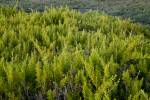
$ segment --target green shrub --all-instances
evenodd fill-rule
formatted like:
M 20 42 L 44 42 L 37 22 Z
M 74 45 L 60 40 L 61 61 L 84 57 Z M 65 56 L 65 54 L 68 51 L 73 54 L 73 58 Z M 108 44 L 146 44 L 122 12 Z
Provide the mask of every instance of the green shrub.
M 150 96 L 150 39 L 150 32 L 147 27 L 143 27 L 140 25 L 131 23 L 130 20 L 123 20 L 117 17 L 107 16 L 105 13 L 101 14 L 97 12 L 90 11 L 83 14 L 74 10 L 70 11 L 68 7 L 55 9 L 56 8 L 46 8 L 42 14 L 37 11 L 32 11 L 30 14 L 23 11 L 19 11 L 14 7 L 6 7 L 2 6 L 0 9 L 0 99 L 18 100 L 23 99 L 49 99 L 47 100 L 60 99 L 75 100 L 82 99 L 86 100 L 91 99 L 99 100 L 108 99 L 135 99 L 148 100 Z

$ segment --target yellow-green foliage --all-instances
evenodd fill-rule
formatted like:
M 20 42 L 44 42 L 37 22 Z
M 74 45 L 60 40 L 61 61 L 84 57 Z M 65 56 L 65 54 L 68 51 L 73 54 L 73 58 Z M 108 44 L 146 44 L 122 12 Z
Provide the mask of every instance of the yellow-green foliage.
M 107 16 L 105 13 L 101 14 L 96 11 L 90 11 L 83 14 L 74 10 L 70 11 L 68 7 L 64 8 L 61 7 L 57 9 L 53 8 L 45 8 L 45 10 L 42 14 L 37 11 L 32 11 L 30 14 L 23 11 L 19 11 L 14 7 L 6 7 L 2 6 L 0 9 L 0 99 L 13 100 L 30 99 L 67 100 L 100 100 L 109 99 L 124 100 L 128 99 L 137 100 L 137 99 L 146 100 L 150 99 L 150 36 L 150 32 L 147 28 L 140 25 L 131 23 L 130 20 L 123 20 L 117 17 Z

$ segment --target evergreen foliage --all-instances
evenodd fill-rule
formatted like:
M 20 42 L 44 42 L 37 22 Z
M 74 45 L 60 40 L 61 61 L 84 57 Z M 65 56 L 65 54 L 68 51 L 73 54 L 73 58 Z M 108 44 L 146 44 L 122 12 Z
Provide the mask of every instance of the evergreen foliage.
M 101 14 L 96 11 L 90 11 L 83 14 L 74 10 L 70 11 L 68 7 L 64 8 L 46 8 L 42 14 L 37 11 L 32 11 L 30 14 L 23 11 L 18 11 L 16 7 L 6 7 L 2 6 L 0 9 L 0 99 L 18 100 L 25 99 L 32 100 L 36 99 L 47 100 L 109 100 L 139 100 L 146 100 L 150 99 L 150 32 L 147 27 L 143 27 L 139 24 L 134 24 L 129 21 L 131 20 L 122 20 L 121 18 L 109 16 L 104 13 Z

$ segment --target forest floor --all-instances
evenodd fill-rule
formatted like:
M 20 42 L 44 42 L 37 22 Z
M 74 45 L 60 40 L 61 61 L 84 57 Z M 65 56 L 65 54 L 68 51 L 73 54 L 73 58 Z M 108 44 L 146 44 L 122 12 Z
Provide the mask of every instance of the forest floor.
M 41 12 L 44 11 L 45 6 L 49 7 L 53 6 L 54 7 L 58 7 L 62 6 L 65 7 L 66 5 L 69 6 L 70 9 L 75 9 L 79 11 L 84 12 L 89 11 L 90 9 L 94 10 L 98 10 L 101 14 L 103 11 L 109 15 L 118 16 L 123 17 L 121 18 L 126 19 L 130 18 L 133 22 L 139 22 L 143 24 L 141 25 L 149 24 L 150 26 L 150 0 L 20 0 L 18 1 L 18 5 L 21 9 L 22 8 L 27 12 L 31 12 L 30 8 L 34 10 L 37 10 Z M 5 5 L 12 6 L 16 5 L 16 1 L 18 0 L 1 0 L 0 2 L 0 6 Z

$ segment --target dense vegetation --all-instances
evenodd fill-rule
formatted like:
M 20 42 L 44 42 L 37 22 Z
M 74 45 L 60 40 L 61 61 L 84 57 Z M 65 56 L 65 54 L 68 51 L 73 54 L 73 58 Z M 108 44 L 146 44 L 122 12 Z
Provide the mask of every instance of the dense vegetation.
M 134 24 L 129 21 L 131 20 L 122 20 L 121 18 L 109 16 L 104 13 L 102 14 L 91 11 L 83 14 L 74 10 L 69 11 L 69 7 L 56 9 L 52 8 L 46 8 L 42 14 L 37 11 L 32 11 L 30 14 L 23 11 L 19 11 L 14 7 L 6 7 L 2 6 L 0 9 L 0 99 L 13 100 L 27 99 L 30 100 L 38 99 L 59 100 L 106 100 L 114 100 L 112 99 L 121 100 L 148 100 L 150 96 L 150 32 L 146 26 L 142 26 L 139 24 Z
M 106 14 L 116 16 L 120 16 L 124 19 L 127 18 L 131 18 L 132 22 L 139 22 L 143 24 L 149 24 L 150 26 L 150 0 L 0 0 L 0 6 L 3 5 L 13 6 L 17 4 L 15 3 L 18 3 L 18 7 L 19 9 L 22 8 L 27 12 L 31 12 L 30 8 L 35 9 L 33 10 L 37 10 L 43 13 L 45 6 L 50 7 L 53 5 L 53 7 L 58 7 L 63 6 L 64 8 L 67 4 L 68 5 L 70 9 L 75 9 L 82 12 L 86 12 L 90 10 L 90 9 L 95 10 L 99 10 L 100 14 L 101 13 L 104 11 Z

